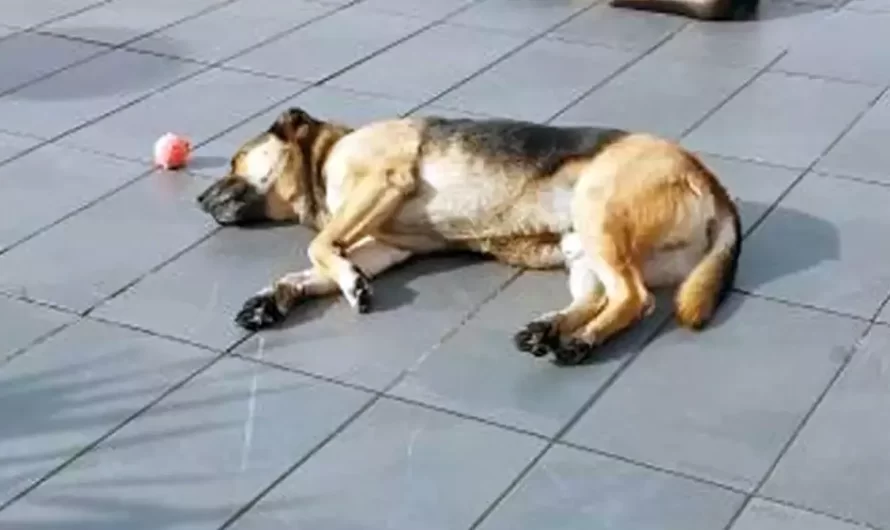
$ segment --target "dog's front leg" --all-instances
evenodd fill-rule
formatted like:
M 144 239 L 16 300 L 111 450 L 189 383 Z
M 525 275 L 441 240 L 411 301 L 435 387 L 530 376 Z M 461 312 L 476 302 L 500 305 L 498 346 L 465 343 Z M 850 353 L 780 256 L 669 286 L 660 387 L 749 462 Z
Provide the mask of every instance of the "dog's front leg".
M 350 191 L 331 219 L 309 245 L 308 254 L 315 268 L 337 284 L 351 306 L 362 314 L 370 310 L 371 296 L 370 283 L 365 271 L 347 258 L 345 250 L 364 237 L 373 236 L 392 218 L 415 187 L 413 168 L 409 163 L 402 167 L 390 165 L 375 171 L 367 171 Z
M 277 324 L 284 320 L 289 312 L 302 301 L 310 298 L 326 296 L 338 292 L 339 285 L 314 267 L 297 272 L 287 274 L 276 281 L 273 285 L 262 290 L 247 300 L 235 318 L 238 325 L 252 331 Z M 372 278 L 390 268 L 407 260 L 414 254 L 410 251 L 390 246 L 367 236 L 347 251 L 347 259 L 358 266 L 368 277 Z

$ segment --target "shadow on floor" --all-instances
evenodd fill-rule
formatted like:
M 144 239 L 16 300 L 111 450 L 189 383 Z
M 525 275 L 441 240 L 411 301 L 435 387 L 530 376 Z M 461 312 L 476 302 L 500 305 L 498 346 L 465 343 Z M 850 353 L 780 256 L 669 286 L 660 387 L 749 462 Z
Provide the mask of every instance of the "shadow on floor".
M 71 69 L 88 68 L 92 62 L 91 75 L 69 75 L 64 78 L 64 83 L 52 82 L 52 77 L 45 81 L 26 86 L 5 97 L 30 100 L 66 100 L 85 99 L 124 93 L 138 92 L 166 81 L 172 81 L 181 76 L 183 68 L 187 63 L 144 54 L 145 60 L 131 62 L 134 67 L 128 68 L 127 60 L 109 58 L 107 54 L 93 58 L 89 62 L 76 65 Z M 110 27 L 66 29 L 70 33 L 101 43 L 129 41 L 138 37 L 141 33 Z M 20 61 L 38 63 L 47 62 L 47 55 L 57 50 L 44 47 L 41 39 L 32 39 L 33 48 L 18 50 Z M 182 55 L 181 48 L 174 40 L 159 36 L 150 36 L 139 42 L 148 43 L 160 54 L 172 56 Z M 114 55 L 128 53 L 139 56 L 134 52 L 116 51 L 109 52 Z M 98 64 L 107 65 L 107 72 L 99 71 Z

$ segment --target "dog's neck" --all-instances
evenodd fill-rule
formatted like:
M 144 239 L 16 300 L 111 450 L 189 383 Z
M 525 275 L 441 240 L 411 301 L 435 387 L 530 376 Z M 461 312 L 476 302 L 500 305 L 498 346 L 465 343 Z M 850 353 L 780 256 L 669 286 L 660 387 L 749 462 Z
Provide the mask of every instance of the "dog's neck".
M 331 122 L 320 122 L 313 134 L 310 134 L 303 146 L 303 158 L 306 165 L 300 173 L 303 179 L 302 185 L 304 204 L 298 208 L 305 211 L 300 212 L 301 223 L 319 230 L 329 221 L 331 214 L 326 205 L 326 191 L 324 169 L 325 164 L 332 149 L 343 137 L 353 131 L 351 127 Z

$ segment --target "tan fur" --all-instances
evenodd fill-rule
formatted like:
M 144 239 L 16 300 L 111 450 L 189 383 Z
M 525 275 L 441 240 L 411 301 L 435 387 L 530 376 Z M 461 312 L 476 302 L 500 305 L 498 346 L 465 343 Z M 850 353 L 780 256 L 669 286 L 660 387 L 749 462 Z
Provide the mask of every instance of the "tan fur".
M 738 249 L 738 213 L 716 177 L 697 158 L 674 143 L 647 134 L 604 135 L 602 144 L 545 170 L 508 157 L 509 151 L 478 143 L 473 137 L 443 136 L 425 141 L 426 120 L 418 118 L 381 121 L 353 130 L 314 120 L 300 111 L 279 118 L 270 133 L 245 144 L 233 159 L 233 178 L 243 175 L 254 183 L 274 179 L 265 197 L 265 212 L 272 219 L 296 219 L 319 230 L 307 251 L 314 268 L 283 278 L 275 287 L 284 293 L 272 298 L 284 314 L 302 297 L 329 293 L 335 284 L 353 306 L 363 312 L 369 307 L 370 278 L 413 255 L 454 248 L 482 252 L 508 264 L 532 268 L 567 267 L 573 299 L 569 306 L 538 319 L 516 337 L 520 347 L 537 355 L 552 350 L 562 360 L 576 362 L 593 346 L 606 341 L 652 311 L 654 300 L 648 288 L 681 283 L 675 300 L 678 322 L 695 330 L 710 319 L 734 267 Z M 268 292 L 264 291 L 246 303 L 238 321 L 259 322 L 266 316 Z

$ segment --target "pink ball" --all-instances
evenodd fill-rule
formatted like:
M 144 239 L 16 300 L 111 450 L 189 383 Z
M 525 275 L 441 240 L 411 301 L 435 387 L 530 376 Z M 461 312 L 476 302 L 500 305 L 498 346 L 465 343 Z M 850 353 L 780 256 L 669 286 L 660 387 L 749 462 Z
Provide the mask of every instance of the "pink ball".
M 191 148 L 190 143 L 186 138 L 178 136 L 172 133 L 166 133 L 157 140 L 154 146 L 154 164 L 166 170 L 180 168 L 186 165 L 189 157 Z

